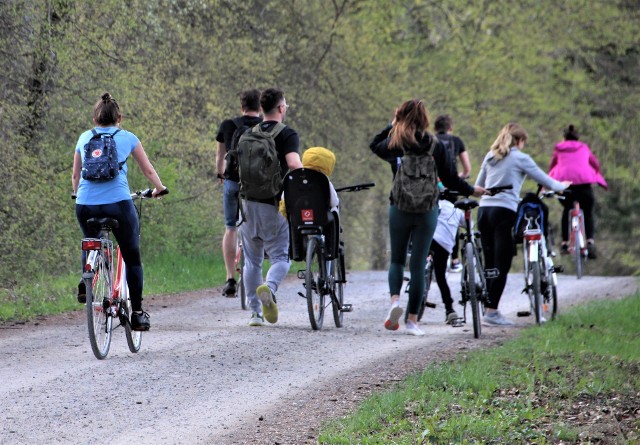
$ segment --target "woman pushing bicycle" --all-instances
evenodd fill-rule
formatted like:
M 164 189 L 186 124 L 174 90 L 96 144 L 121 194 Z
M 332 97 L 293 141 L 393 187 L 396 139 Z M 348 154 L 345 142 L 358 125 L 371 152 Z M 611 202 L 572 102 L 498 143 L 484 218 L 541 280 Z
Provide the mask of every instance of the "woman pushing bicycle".
M 512 321 L 506 319 L 497 309 L 504 289 L 514 253 L 514 241 L 512 232 L 516 219 L 521 189 L 527 175 L 546 188 L 555 191 L 562 191 L 572 183 L 568 181 L 558 182 L 543 172 L 531 157 L 522 151 L 529 135 L 519 123 L 511 122 L 502 128 L 482 163 L 476 185 L 487 189 L 499 186 L 512 185 L 512 189 L 493 195 L 483 195 L 479 205 L 477 226 L 481 234 L 481 242 L 485 260 L 485 269 L 498 269 L 499 275 L 487 281 L 489 302 L 485 306 L 484 324 L 497 326 L 514 325 Z
M 568 241 L 569 237 L 568 228 L 569 213 L 573 207 L 573 203 L 577 201 L 584 214 L 584 219 L 588 250 L 588 257 L 592 259 L 596 258 L 594 238 L 595 225 L 593 212 L 595 201 L 592 184 L 598 184 L 606 190 L 608 185 L 601 173 L 599 161 L 586 143 L 579 141 L 579 133 L 574 125 L 569 125 L 564 131 L 564 140 L 555 146 L 549 168 L 549 176 L 557 180 L 572 181 L 568 189 L 571 193 L 568 198 L 562 201 L 563 206 L 562 221 L 561 225 L 562 235 L 561 254 L 568 254 Z
M 94 128 L 81 134 L 75 148 L 72 177 L 73 194 L 76 198 L 76 215 L 84 237 L 97 237 L 98 232 L 87 225 L 88 219 L 108 217 L 118 220 L 118 227 L 113 229 L 113 233 L 120 247 L 126 267 L 126 274 L 132 307 L 131 325 L 133 330 L 145 331 L 150 328 L 149 315 L 142 310 L 143 270 L 140 253 L 139 222 L 137 213 L 131 197 L 127 176 L 128 169 L 126 161 L 130 154 L 139 166 L 143 174 L 155 187 L 152 192 L 153 198 L 166 193 L 166 189 L 148 158 L 139 139 L 132 133 L 120 128 L 122 116 L 118 103 L 109 93 L 104 93 L 94 106 L 93 115 Z M 107 175 L 103 166 L 92 161 L 99 162 L 105 151 L 113 149 L 114 144 L 117 154 L 117 165 Z M 84 304 L 86 297 L 85 282 L 80 282 L 78 286 L 78 301 Z M 86 253 L 83 252 L 83 267 Z
M 400 292 L 404 276 L 404 269 L 409 241 L 413 244 L 410 262 L 410 278 L 409 307 L 405 333 L 412 335 L 425 335 L 417 324 L 417 316 L 425 286 L 424 279 L 425 264 L 436 226 L 438 214 L 437 195 L 437 176 L 445 186 L 466 195 L 480 196 L 485 190 L 478 186 L 474 187 L 459 178 L 449 153 L 436 137 L 427 131 L 430 124 L 427 111 L 422 101 L 416 98 L 405 102 L 397 109 L 392 123 L 375 136 L 369 147 L 378 156 L 391 164 L 394 175 L 394 186 L 390 195 L 389 222 L 391 257 L 388 275 L 389 288 L 391 297 L 391 307 L 384 325 L 387 330 L 397 330 L 403 310 L 399 302 Z M 424 184 L 410 184 L 410 177 L 426 178 Z

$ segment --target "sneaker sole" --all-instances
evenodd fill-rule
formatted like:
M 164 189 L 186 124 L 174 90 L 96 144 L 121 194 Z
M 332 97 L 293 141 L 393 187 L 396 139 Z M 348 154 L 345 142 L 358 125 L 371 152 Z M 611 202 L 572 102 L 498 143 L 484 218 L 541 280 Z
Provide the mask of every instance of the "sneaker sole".
M 395 306 L 397 307 L 392 308 L 390 312 L 389 317 L 384 324 L 385 329 L 394 331 L 399 329 L 399 321 L 401 317 L 403 312 L 403 308 L 399 306 Z
M 265 320 L 272 324 L 276 323 L 278 319 L 278 311 L 277 304 L 273 301 L 272 294 L 270 288 L 266 285 L 260 285 L 256 291 L 258 297 L 262 303 L 262 308 L 263 316 Z
M 264 322 L 255 322 L 251 321 L 248 325 L 248 326 L 253 327 L 259 327 L 264 326 Z

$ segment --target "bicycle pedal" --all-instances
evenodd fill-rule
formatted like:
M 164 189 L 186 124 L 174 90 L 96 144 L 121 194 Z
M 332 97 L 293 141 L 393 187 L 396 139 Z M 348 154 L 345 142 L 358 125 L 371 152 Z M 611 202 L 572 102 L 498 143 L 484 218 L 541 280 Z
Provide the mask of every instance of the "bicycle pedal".
M 343 304 L 341 308 L 340 307 L 340 312 L 351 312 L 353 311 L 353 307 L 352 304 Z
M 457 327 L 461 327 L 465 324 L 465 320 L 462 318 L 459 318 L 455 319 L 450 323 L 452 327 L 457 328 Z
M 493 268 L 491 269 L 485 269 L 485 278 L 487 279 L 491 279 L 499 277 L 500 273 L 498 269 L 497 268 Z
M 306 277 L 306 270 L 298 270 L 297 273 L 297 278 L 301 279 L 305 279 Z
M 553 272 L 558 273 L 563 273 L 564 271 L 564 266 L 562 265 L 557 265 L 553 267 Z
M 298 292 L 298 295 L 301 297 L 306 299 L 307 298 L 306 295 L 301 292 Z
M 426 301 L 424 304 L 424 306 L 431 308 L 436 308 L 436 304 L 431 302 Z
M 517 314 L 518 317 L 527 317 L 531 315 L 531 312 L 529 311 L 518 311 Z

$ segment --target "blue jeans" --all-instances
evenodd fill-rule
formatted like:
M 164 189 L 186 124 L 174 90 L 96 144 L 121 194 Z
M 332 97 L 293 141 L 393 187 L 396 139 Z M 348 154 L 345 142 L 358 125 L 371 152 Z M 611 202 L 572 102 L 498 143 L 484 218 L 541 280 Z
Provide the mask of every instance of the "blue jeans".
M 231 180 L 225 180 L 223 184 L 223 205 L 225 221 L 226 228 L 235 228 L 238 220 L 239 210 L 239 183 Z
M 119 245 L 126 268 L 127 281 L 133 310 L 138 311 L 142 310 L 143 275 L 143 268 L 141 263 L 139 221 L 133 201 L 125 200 L 116 203 L 100 205 L 76 205 L 76 215 L 84 237 L 97 237 L 99 230 L 92 229 L 87 226 L 87 219 L 107 217 L 115 219 L 119 222 L 119 227 L 113 230 L 113 234 Z M 86 260 L 86 252 L 82 253 L 82 268 Z

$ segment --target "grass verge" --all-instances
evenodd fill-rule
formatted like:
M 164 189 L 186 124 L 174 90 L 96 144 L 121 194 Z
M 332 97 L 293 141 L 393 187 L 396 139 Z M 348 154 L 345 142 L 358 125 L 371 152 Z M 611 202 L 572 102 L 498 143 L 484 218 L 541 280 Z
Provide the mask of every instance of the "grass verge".
M 317 440 L 322 444 L 474 444 L 533 443 L 537 444 L 612 443 L 640 443 L 640 294 L 623 300 L 595 302 L 565 313 L 556 321 L 527 329 L 517 338 L 495 349 L 471 352 L 466 359 L 430 366 L 422 373 L 411 376 L 392 391 L 375 395 L 366 400 L 355 413 L 343 419 L 326 424 Z

